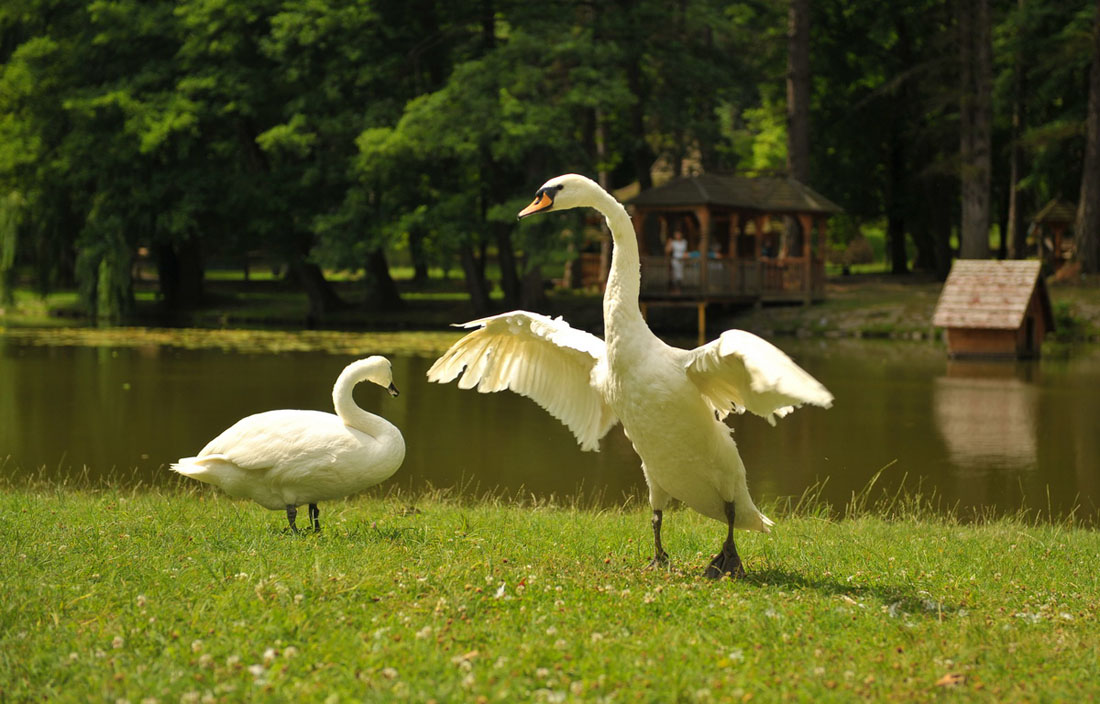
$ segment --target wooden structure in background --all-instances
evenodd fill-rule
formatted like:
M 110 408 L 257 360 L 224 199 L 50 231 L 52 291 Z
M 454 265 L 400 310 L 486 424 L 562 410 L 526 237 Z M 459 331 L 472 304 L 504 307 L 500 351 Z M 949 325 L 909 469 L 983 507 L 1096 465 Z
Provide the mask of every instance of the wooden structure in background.
M 1055 271 L 1074 257 L 1076 249 L 1072 229 L 1075 222 L 1077 209 L 1075 204 L 1056 198 L 1043 207 L 1032 219 L 1035 230 L 1039 258 L 1051 265 L 1050 271 Z
M 948 352 L 951 357 L 983 357 L 1030 358 L 1039 356 L 1043 338 L 1054 326 L 1049 296 L 1041 272 L 1041 262 L 1034 260 L 1012 261 L 984 260 L 956 260 L 946 281 L 933 316 L 933 325 L 945 328 Z
M 644 309 L 656 305 L 684 305 L 697 307 L 701 337 L 705 323 L 706 306 L 712 302 L 755 303 L 775 301 L 813 302 L 824 298 L 825 229 L 827 218 L 842 209 L 813 190 L 791 178 L 709 174 L 681 177 L 639 194 L 629 202 L 642 260 L 641 300 Z M 664 246 L 676 227 L 682 229 L 688 242 L 689 257 L 683 261 L 683 281 L 674 289 L 670 277 L 670 260 Z

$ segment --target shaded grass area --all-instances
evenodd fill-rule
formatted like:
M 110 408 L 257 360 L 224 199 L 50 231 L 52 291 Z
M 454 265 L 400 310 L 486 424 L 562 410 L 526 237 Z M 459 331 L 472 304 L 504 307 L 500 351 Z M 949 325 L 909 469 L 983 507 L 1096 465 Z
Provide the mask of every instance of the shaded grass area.
M 322 506 L 322 534 L 287 535 L 283 516 L 197 486 L 158 490 L 91 489 L 32 483 L 0 490 L 0 549 L 6 592 L 0 611 L 0 700 L 47 700 L 272 701 L 649 701 L 1054 701 L 1100 695 L 1099 579 L 1093 563 L 1100 546 L 1100 534 L 1073 525 L 1033 522 L 1024 515 L 965 524 L 933 515 L 918 500 L 899 496 L 873 506 L 858 496 L 839 521 L 811 498 L 776 512 L 779 524 L 771 535 L 737 534 L 749 578 L 713 583 L 699 576 L 725 530 L 685 509 L 666 513 L 664 538 L 673 563 L 669 570 L 641 571 L 651 554 L 648 511 L 636 505 L 610 510 L 500 498 L 466 502 L 440 492 L 416 496 L 372 495 Z

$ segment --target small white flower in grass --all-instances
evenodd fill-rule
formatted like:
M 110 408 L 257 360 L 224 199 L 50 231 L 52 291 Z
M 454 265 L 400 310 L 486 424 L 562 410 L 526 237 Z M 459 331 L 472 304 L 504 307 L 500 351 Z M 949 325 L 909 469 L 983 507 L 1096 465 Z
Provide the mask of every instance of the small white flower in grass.
M 146 697 L 141 700 L 141 704 L 159 704 L 159 700 L 155 697 Z
M 558 631 L 556 627 L 555 626 L 551 626 L 546 629 L 546 635 L 551 636 L 556 635 Z
M 226 658 L 226 667 L 232 669 L 238 668 L 242 659 L 237 655 L 231 655 Z
M 554 647 L 559 650 L 563 650 L 568 647 L 568 643 L 563 639 L 559 639 L 555 642 Z
M 728 654 L 728 659 L 732 662 L 744 662 L 744 655 L 742 649 L 735 649 Z
M 192 653 L 198 653 L 202 650 L 203 646 L 203 641 L 200 639 L 196 639 L 192 641 L 191 646 Z
M 213 657 L 209 654 L 204 653 L 200 657 L 198 662 L 199 666 L 205 668 L 209 668 L 213 666 Z
M 593 632 L 591 635 L 591 640 L 593 643 L 598 642 L 603 640 L 604 638 L 603 634 L 598 632 Z
M 263 665 L 259 664 L 254 664 L 248 667 L 248 671 L 252 674 L 255 679 L 261 678 L 267 671 Z
M 144 608 L 147 603 L 147 597 L 144 595 L 138 595 L 136 598 L 136 605 L 140 608 Z
M 71 652 L 68 657 L 69 661 L 74 661 L 78 660 L 79 656 L 76 652 Z
M 275 660 L 277 653 L 273 648 L 267 648 L 264 652 L 262 657 L 264 664 L 268 666 Z
M 181 704 L 197 704 L 200 700 L 200 694 L 195 691 L 190 691 L 182 694 L 179 700 Z
M 304 595 L 299 593 L 294 595 L 293 600 L 295 604 L 296 605 L 300 604 L 304 599 Z
M 112 647 L 115 649 L 121 649 L 125 643 L 124 639 L 120 636 L 115 636 L 112 641 Z
M 766 617 L 774 619 L 779 617 L 778 611 L 777 613 L 773 608 L 769 608 L 763 613 Z
M 813 674 L 819 676 L 824 675 L 825 671 L 825 667 L 818 666 L 813 669 Z
M 381 674 L 384 678 L 389 679 L 394 679 L 398 676 L 398 672 L 395 668 L 391 667 L 387 667 L 381 670 Z
M 540 679 L 544 679 L 549 676 L 549 672 L 550 672 L 548 668 L 541 667 L 536 669 L 536 678 Z
M 431 626 L 425 626 L 416 633 L 415 637 L 418 639 L 425 639 L 431 636 L 432 630 Z
M 249 577 L 248 573 L 244 572 L 240 572 L 235 575 L 234 576 L 235 579 L 242 580 L 247 580 Z
M 505 595 L 506 589 L 506 583 L 502 582 L 494 594 L 494 598 L 498 599 Z
M 1074 616 L 1070 613 L 1066 612 L 1059 613 L 1059 618 L 1066 621 L 1070 621 L 1074 620 Z
M 557 607 L 563 607 L 565 603 L 563 600 L 559 599 L 554 602 L 554 606 Z
M 461 681 L 463 687 L 467 688 L 467 689 L 471 688 L 476 684 L 476 680 L 473 674 L 467 674 Z
M 289 646 L 283 650 L 283 654 L 284 658 L 289 659 L 295 657 L 299 654 L 298 648 L 294 646 Z
M 214 704 L 217 700 L 213 693 L 208 691 L 201 697 L 201 702 L 204 704 Z

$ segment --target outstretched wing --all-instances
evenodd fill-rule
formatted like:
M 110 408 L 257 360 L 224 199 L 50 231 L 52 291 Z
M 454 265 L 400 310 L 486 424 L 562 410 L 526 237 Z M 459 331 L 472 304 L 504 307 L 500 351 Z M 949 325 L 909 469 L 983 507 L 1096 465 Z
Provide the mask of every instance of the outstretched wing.
M 782 417 L 806 403 L 829 408 L 834 398 L 824 386 L 798 366 L 783 352 L 758 336 L 739 330 L 727 330 L 718 339 L 688 352 L 687 373 L 711 407 L 723 418 L 732 411 L 742 413 L 746 410 L 765 418 L 774 426 L 776 417 Z
M 572 328 L 562 320 L 524 311 L 513 311 L 457 325 L 466 328 L 480 328 L 463 337 L 438 359 L 427 372 L 428 381 L 445 383 L 453 380 L 462 372 L 458 387 L 488 393 L 508 389 L 532 399 L 571 430 L 583 450 L 597 450 L 599 441 L 618 420 L 593 384 L 593 369 L 605 356 L 605 343 L 597 337 Z

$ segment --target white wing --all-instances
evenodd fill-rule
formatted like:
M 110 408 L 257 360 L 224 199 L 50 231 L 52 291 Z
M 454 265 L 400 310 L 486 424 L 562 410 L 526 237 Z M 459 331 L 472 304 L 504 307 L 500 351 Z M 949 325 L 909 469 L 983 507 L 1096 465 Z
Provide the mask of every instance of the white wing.
M 524 311 L 513 311 L 461 324 L 457 327 L 480 328 L 460 339 L 432 365 L 427 374 L 429 381 L 445 383 L 453 380 L 462 372 L 458 387 L 486 393 L 509 389 L 533 400 L 571 430 L 583 450 L 597 450 L 599 441 L 618 420 L 593 384 L 593 370 L 605 355 L 605 343 L 591 334 L 572 328 L 562 320 Z
M 732 411 L 741 413 L 747 410 L 766 419 L 774 426 L 776 417 L 782 417 L 806 403 L 824 407 L 830 407 L 834 398 L 823 385 L 799 367 L 783 352 L 758 336 L 739 330 L 727 330 L 717 340 L 688 352 L 687 373 L 711 407 L 723 418 Z

